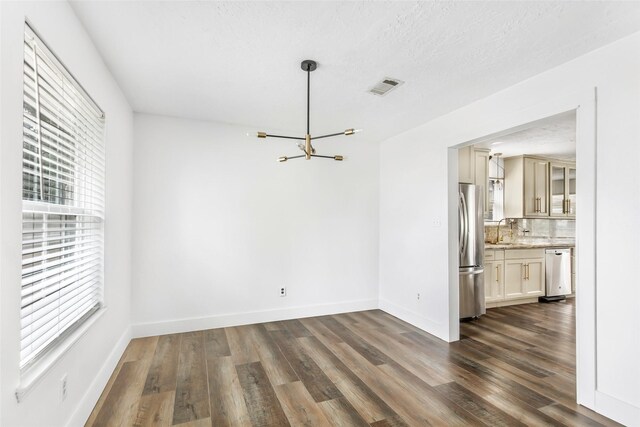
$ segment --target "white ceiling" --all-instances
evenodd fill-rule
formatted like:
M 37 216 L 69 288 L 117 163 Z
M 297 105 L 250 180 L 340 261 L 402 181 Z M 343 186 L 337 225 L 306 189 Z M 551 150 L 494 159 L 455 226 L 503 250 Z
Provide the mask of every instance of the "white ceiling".
M 640 2 L 312 2 L 72 1 L 72 6 L 136 111 L 240 124 L 266 131 L 285 130 L 290 133 L 304 134 L 306 78 L 298 63 L 307 58 L 318 60 L 320 68 L 312 74 L 311 121 L 312 134 L 330 133 L 353 127 L 366 129 L 361 138 L 378 141 L 425 122 L 629 34 L 640 30 Z M 393 77 L 407 82 L 383 98 L 366 92 L 384 77 Z
M 529 154 L 567 160 L 576 160 L 576 112 L 572 111 L 536 122 L 526 129 L 504 135 L 484 141 L 475 145 L 482 148 L 490 148 L 492 154 L 499 153 L 505 158 L 513 156 Z

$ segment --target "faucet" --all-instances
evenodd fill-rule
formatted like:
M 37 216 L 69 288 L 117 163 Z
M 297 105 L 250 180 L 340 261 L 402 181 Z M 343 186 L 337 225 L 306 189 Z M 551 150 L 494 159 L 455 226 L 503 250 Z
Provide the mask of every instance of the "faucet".
M 503 218 L 498 221 L 497 230 L 496 239 L 494 243 L 494 244 L 498 244 L 501 241 L 500 236 L 500 223 L 506 219 L 507 218 Z

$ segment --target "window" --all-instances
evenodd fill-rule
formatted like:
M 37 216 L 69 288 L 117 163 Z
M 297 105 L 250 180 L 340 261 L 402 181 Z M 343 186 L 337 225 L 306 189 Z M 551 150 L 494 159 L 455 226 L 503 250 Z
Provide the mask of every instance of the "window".
M 104 136 L 105 119 L 103 113 L 30 27 L 26 24 L 24 44 L 23 163 L 22 195 L 23 201 L 21 305 L 21 339 L 20 368 L 24 369 L 60 342 L 101 307 L 103 274 L 104 175 L 105 171 Z

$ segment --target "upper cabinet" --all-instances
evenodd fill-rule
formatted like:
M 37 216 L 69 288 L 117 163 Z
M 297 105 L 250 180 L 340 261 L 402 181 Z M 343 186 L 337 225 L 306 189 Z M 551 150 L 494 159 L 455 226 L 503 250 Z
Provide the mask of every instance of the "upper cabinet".
M 473 146 L 469 146 L 458 149 L 458 161 L 459 183 L 474 184 L 475 182 L 475 176 L 473 152 Z
M 556 217 L 575 217 L 576 207 L 576 171 L 575 164 L 571 163 L 563 163 L 552 161 L 550 164 L 550 215 Z
M 505 217 L 516 218 L 563 217 L 575 217 L 576 191 L 576 169 L 574 163 L 561 163 L 550 159 L 524 156 L 505 158 Z
M 472 146 L 468 146 L 458 150 L 458 159 L 459 183 L 475 184 L 483 188 L 484 209 L 485 217 L 488 215 L 489 209 L 488 189 L 489 175 L 489 164 L 490 150 L 477 148 Z
M 548 202 L 549 174 L 549 162 L 544 160 L 532 158 L 523 158 L 524 167 L 523 180 L 524 191 L 523 195 L 524 209 L 524 216 L 531 217 L 543 217 L 549 215 Z

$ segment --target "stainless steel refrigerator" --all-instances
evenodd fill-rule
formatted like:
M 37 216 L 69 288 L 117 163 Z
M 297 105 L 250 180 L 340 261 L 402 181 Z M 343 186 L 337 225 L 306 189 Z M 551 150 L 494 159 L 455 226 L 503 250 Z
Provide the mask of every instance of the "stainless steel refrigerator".
M 468 184 L 459 184 L 459 261 L 460 319 L 476 317 L 486 313 L 484 281 L 484 207 L 482 186 Z

